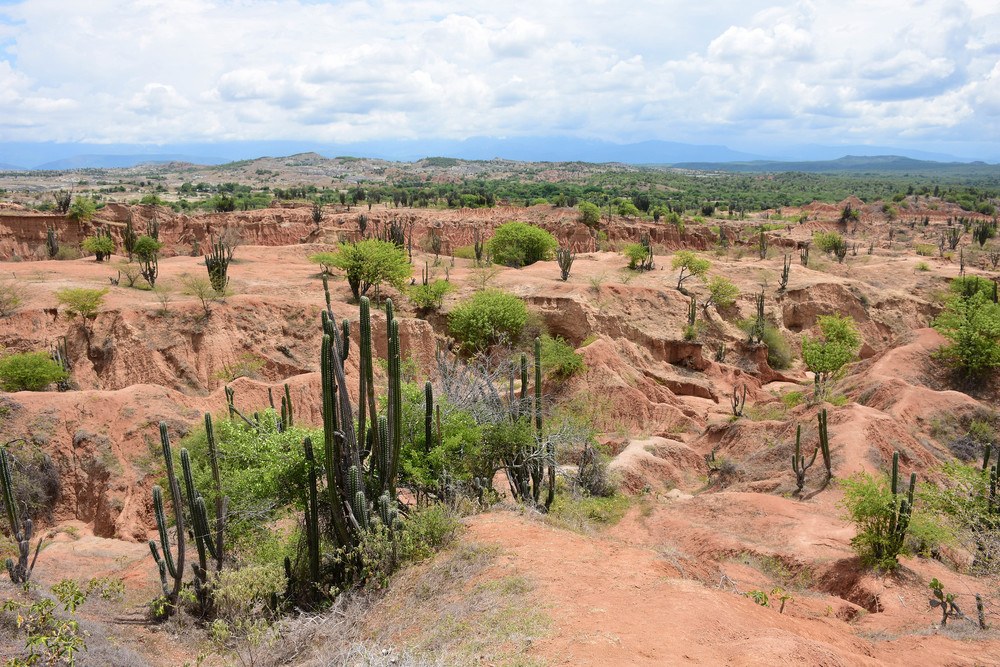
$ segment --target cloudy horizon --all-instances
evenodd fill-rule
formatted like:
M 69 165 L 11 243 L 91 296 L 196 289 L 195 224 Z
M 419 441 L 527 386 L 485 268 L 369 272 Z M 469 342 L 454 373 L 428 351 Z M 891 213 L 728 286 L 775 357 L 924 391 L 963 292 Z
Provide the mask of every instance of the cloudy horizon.
M 769 147 L 817 144 L 895 146 L 994 161 L 1000 158 L 1000 12 L 987 0 L 900 2 L 744 2 L 653 2 L 614 3 L 602 2 L 511 2 L 500 7 L 480 0 L 382 1 L 333 3 L 285 0 L 174 0 L 59 2 L 52 0 L 0 1 L 0 142 L 57 142 L 95 144 L 190 144 L 273 140 L 329 143 L 429 139 L 508 138 L 545 136 L 629 143 L 655 140 L 718 145 L 765 155 Z

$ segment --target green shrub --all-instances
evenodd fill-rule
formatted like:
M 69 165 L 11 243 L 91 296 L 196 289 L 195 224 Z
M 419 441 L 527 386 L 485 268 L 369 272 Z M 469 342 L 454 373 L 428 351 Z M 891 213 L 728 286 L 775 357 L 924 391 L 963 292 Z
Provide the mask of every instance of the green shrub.
M 950 344 L 942 347 L 939 354 L 968 380 L 975 381 L 983 379 L 987 374 L 1000 365 L 1000 307 L 983 291 L 977 290 L 971 296 L 953 295 L 948 301 L 944 310 L 933 323 L 933 327 L 949 340 Z
M 58 363 L 52 360 L 45 351 L 37 351 L 10 355 L 0 360 L 0 385 L 4 391 L 39 391 L 44 389 L 52 383 L 66 379 L 67 375 Z
M 708 287 L 710 294 L 709 300 L 706 305 L 713 304 L 717 307 L 722 308 L 726 308 L 734 304 L 740 293 L 738 287 L 723 276 L 712 276 L 708 283 Z
M 589 227 L 594 227 L 600 222 L 600 210 L 595 204 L 588 202 L 581 202 L 578 207 L 582 222 Z
M 931 271 L 930 267 L 927 262 L 920 262 L 915 266 L 915 270 L 920 271 Z
M 779 370 L 786 369 L 790 367 L 794 357 L 792 350 L 785 337 L 779 329 L 771 323 L 766 323 L 763 331 L 762 342 L 768 347 L 768 364 L 771 368 Z
M 818 324 L 822 337 L 813 339 L 805 335 L 802 342 L 802 355 L 807 368 L 815 374 L 817 391 L 832 377 L 836 375 L 848 363 L 854 360 L 862 342 L 852 318 L 836 314 L 832 316 L 818 316 Z
M 634 270 L 638 268 L 640 264 L 646 260 L 648 256 L 649 250 L 646 246 L 640 243 L 628 243 L 622 251 L 629 260 L 628 268 Z
M 921 256 L 933 256 L 935 250 L 935 246 L 930 244 L 915 244 L 914 247 L 916 253 Z
M 842 236 L 836 232 L 815 232 L 813 235 L 813 242 L 816 247 L 823 252 L 833 252 L 844 243 Z
M 409 299 L 414 306 L 421 310 L 431 310 L 435 311 L 439 309 L 443 303 L 444 296 L 455 289 L 454 285 L 444 280 L 438 279 L 426 285 L 419 284 L 410 287 L 407 294 Z
M 235 620 L 252 615 L 259 615 L 264 607 L 269 604 L 272 594 L 282 595 L 287 588 L 287 580 L 282 565 L 274 564 L 251 564 L 235 569 L 228 568 L 218 573 L 214 584 L 213 597 L 216 611 L 219 617 L 229 620 Z
M 78 196 L 73 202 L 68 211 L 68 217 L 75 220 L 82 221 L 88 221 L 92 219 L 96 212 L 96 204 L 91 197 Z
M 557 242 L 553 235 L 543 229 L 521 222 L 509 222 L 497 228 L 494 236 L 487 244 L 494 262 L 512 267 L 528 266 L 536 262 L 551 259 L 553 253 L 557 246 Z
M 366 294 L 372 286 L 377 289 L 383 282 L 401 290 L 411 274 L 412 270 L 406 250 L 390 242 L 377 239 L 368 239 L 341 245 L 328 266 L 344 270 L 355 301 Z
M 77 245 L 69 244 L 61 244 L 58 249 L 54 257 L 55 260 L 63 261 L 79 259 L 83 255 L 80 249 Z
M 66 307 L 66 312 L 71 318 L 80 315 L 84 320 L 95 318 L 99 308 L 103 305 L 104 297 L 108 292 L 110 288 L 95 289 L 85 288 L 62 288 L 54 292 L 59 304 Z
M 468 349 L 481 350 L 503 341 L 516 343 L 528 318 L 527 308 L 523 301 L 516 296 L 495 288 L 477 292 L 470 300 L 452 310 L 448 319 L 449 329 L 453 336 Z
M 456 515 L 445 505 L 437 503 L 432 505 L 423 507 L 411 512 L 403 524 L 403 531 L 399 547 L 401 561 L 420 561 L 432 557 L 437 550 L 451 542 L 462 526 Z
M 97 255 L 100 261 L 103 257 L 112 255 L 115 250 L 114 242 L 110 236 L 97 235 L 86 238 L 80 246 L 86 251 Z
M 541 338 L 541 348 L 542 370 L 547 375 L 562 380 L 567 379 L 586 368 L 583 359 L 583 355 L 576 353 L 571 345 L 558 336 L 554 338 L 546 335 Z
M 454 248 L 452 253 L 454 257 L 463 259 L 474 260 L 475 258 L 475 250 L 473 246 L 461 246 Z
M 309 262 L 320 265 L 322 273 L 327 274 L 331 273 L 338 256 L 336 252 L 320 252 L 308 256 Z

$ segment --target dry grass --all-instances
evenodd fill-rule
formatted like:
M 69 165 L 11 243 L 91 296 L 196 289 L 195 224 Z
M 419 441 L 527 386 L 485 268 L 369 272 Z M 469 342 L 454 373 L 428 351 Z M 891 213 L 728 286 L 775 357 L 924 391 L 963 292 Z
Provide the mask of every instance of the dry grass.
M 525 654 L 533 640 L 546 634 L 551 622 L 531 596 L 536 584 L 528 577 L 505 573 L 497 566 L 498 549 L 467 543 L 460 543 L 440 553 L 433 561 L 406 569 L 394 576 L 386 593 L 358 593 L 340 596 L 330 609 L 321 614 L 300 616 L 279 623 L 280 638 L 269 645 L 249 646 L 245 643 L 230 648 L 230 655 L 240 664 L 261 666 L 287 664 L 323 666 L 344 665 L 400 665 L 427 666 L 473 664 L 520 666 L 544 664 Z

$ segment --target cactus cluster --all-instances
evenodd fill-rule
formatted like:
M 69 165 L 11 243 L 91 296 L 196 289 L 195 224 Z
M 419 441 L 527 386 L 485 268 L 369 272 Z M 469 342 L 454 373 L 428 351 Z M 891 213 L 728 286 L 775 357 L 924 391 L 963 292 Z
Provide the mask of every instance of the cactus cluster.
M 33 558 L 29 560 L 30 554 L 30 542 L 33 537 L 33 523 L 31 519 L 20 520 L 15 497 L 9 454 L 4 447 L 0 447 L 0 493 L 2 493 L 5 510 L 14 540 L 18 558 L 16 562 L 11 558 L 7 558 L 5 565 L 13 584 L 24 584 L 29 581 L 42 544 L 42 537 L 39 538 Z
M 222 239 L 216 240 L 213 236 L 210 240 L 210 250 L 205 256 L 205 263 L 212 288 L 218 294 L 224 294 L 228 284 L 228 267 L 232 259 L 235 246 L 224 243 Z
M 175 522 L 177 555 L 174 557 L 169 537 L 163 498 L 163 489 L 158 485 L 153 488 L 154 513 L 159 535 L 159 548 L 155 540 L 149 540 L 149 547 L 158 568 L 164 598 L 171 603 L 175 603 L 180 592 L 184 575 L 186 530 L 184 508 L 186 496 L 189 517 L 198 555 L 198 562 L 192 564 L 196 597 L 204 605 L 208 599 L 208 556 L 214 560 L 216 572 L 221 569 L 223 561 L 223 537 L 228 499 L 221 497 L 217 500 L 214 531 L 210 523 L 205 499 L 195 488 L 189 452 L 183 447 L 180 452 L 184 490 L 184 495 L 174 469 L 173 454 L 166 425 L 162 421 L 159 425 L 162 452 L 164 456 Z M 217 488 L 221 493 L 216 445 L 210 415 L 206 413 L 205 418 L 213 475 Z
M 886 554 L 897 554 L 902 551 L 912 512 L 916 477 L 915 471 L 911 473 L 908 489 L 904 496 L 898 485 L 898 470 L 899 452 L 893 452 L 890 486 L 893 498 L 890 509 L 890 516 L 888 529 L 886 550 Z
M 570 249 L 559 247 L 556 251 L 557 262 L 560 269 L 562 281 L 567 281 L 570 274 L 571 268 L 576 256 Z
M 806 470 L 813 465 L 820 450 L 818 446 L 807 464 L 805 460 L 805 456 L 801 454 L 801 425 L 797 425 L 795 451 L 792 461 L 792 467 L 796 477 L 796 494 L 801 494 L 804 487 Z

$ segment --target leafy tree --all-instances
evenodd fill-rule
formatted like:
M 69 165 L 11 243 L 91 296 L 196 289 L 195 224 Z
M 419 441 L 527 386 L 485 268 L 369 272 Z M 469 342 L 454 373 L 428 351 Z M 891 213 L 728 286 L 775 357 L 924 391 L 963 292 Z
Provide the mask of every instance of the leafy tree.
M 581 221 L 586 225 L 592 227 L 596 226 L 600 220 L 600 209 L 593 203 L 584 201 L 579 204 L 578 208 L 581 217 Z
M 67 376 L 60 364 L 52 360 L 45 351 L 37 351 L 10 355 L 0 360 L 0 387 L 5 391 L 41 391 L 54 382 L 65 380 Z
M 708 283 L 708 288 L 710 293 L 709 297 L 703 305 L 706 309 L 714 304 L 715 306 L 725 308 L 734 304 L 740 293 L 739 288 L 725 277 L 719 276 L 713 276 Z
M 443 303 L 444 296 L 455 289 L 454 285 L 444 280 L 438 279 L 426 285 L 420 284 L 410 287 L 408 294 L 410 301 L 420 310 L 428 310 L 435 311 L 439 309 Z
M 110 288 L 95 289 L 81 288 L 62 288 L 54 292 L 59 304 L 64 305 L 67 313 L 71 318 L 80 315 L 84 320 L 96 318 L 97 313 L 104 300 L 104 296 L 108 293 Z
M 639 209 L 630 201 L 623 201 L 618 206 L 617 211 L 618 215 L 625 217 L 634 218 L 640 215 Z
M 817 397 L 828 380 L 835 375 L 848 363 L 854 360 L 862 342 L 853 319 L 849 316 L 840 317 L 838 313 L 831 316 L 819 316 L 818 320 L 821 336 L 815 339 L 805 336 L 802 342 L 802 355 L 807 368 L 814 373 Z
M 375 239 L 368 239 L 341 245 L 330 262 L 329 266 L 345 271 L 355 301 L 366 294 L 371 287 L 378 289 L 383 282 L 402 290 L 406 280 L 413 272 L 405 249 L 398 247 L 392 242 Z
M 96 212 L 96 205 L 92 198 L 86 197 L 77 197 L 69 208 L 68 213 L 69 218 L 79 221 L 90 221 L 94 216 Z
M 938 353 L 968 380 L 977 382 L 1000 365 L 1000 306 L 993 302 L 984 289 L 977 289 L 970 295 L 958 294 L 950 298 L 944 310 L 933 323 L 934 328 L 950 341 L 950 345 L 942 346 Z
M 158 272 L 158 253 L 164 244 L 152 236 L 148 235 L 141 235 L 136 241 L 133 247 L 133 252 L 139 264 L 142 275 L 151 288 L 155 287 L 155 282 Z
M 711 267 L 711 263 L 706 259 L 699 257 L 694 251 L 686 250 L 682 250 L 675 253 L 671 263 L 672 270 L 680 269 L 677 285 L 678 290 L 684 292 L 682 288 L 682 283 L 691 277 L 696 276 L 703 279 Z
M 115 248 L 113 239 L 109 236 L 98 234 L 87 238 L 81 243 L 81 247 L 86 251 L 94 253 L 97 261 L 100 262 L 114 253 Z
M 649 256 L 649 247 L 640 243 L 631 243 L 626 245 L 622 252 L 629 260 L 628 268 L 635 271 Z
M 508 266 L 517 268 L 530 265 L 536 262 L 551 259 L 552 255 L 558 244 L 553 235 L 545 230 L 523 222 L 509 222 L 498 227 L 493 238 L 488 243 L 490 252 L 495 262 Z
M 448 319 L 449 331 L 469 350 L 482 350 L 492 345 L 505 341 L 513 343 L 517 341 L 527 321 L 528 313 L 526 305 L 519 297 L 496 288 L 492 288 L 475 293 L 471 299 L 452 310 Z

